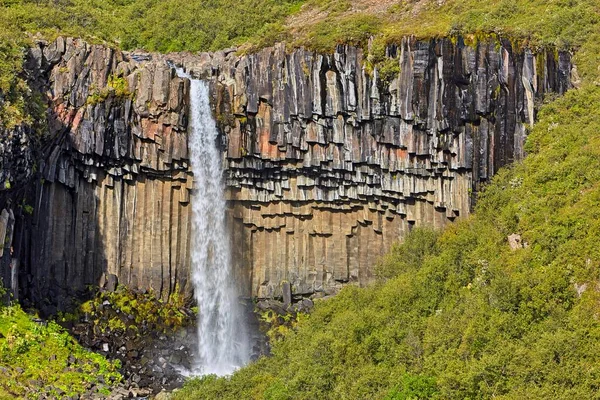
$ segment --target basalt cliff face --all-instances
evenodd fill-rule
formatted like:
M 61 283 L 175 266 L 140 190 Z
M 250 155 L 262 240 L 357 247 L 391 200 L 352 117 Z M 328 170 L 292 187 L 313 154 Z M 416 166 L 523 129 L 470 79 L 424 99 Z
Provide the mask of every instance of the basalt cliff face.
M 522 157 L 527 125 L 535 120 L 535 105 L 547 91 L 559 94 L 570 88 L 571 60 L 568 52 L 514 50 L 509 41 L 490 41 L 471 46 L 450 39 L 421 41 L 408 38 L 386 51 L 399 72 L 380 80 L 377 70 L 369 70 L 366 53 L 355 47 L 340 45 L 333 54 L 322 55 L 303 50 L 287 52 L 282 44 L 251 55 L 238 56 L 233 52 L 167 55 L 123 53 L 77 40 L 60 38 L 52 44 L 42 43 L 29 51 L 27 69 L 32 88 L 44 92 L 49 104 L 47 133 L 34 141 L 25 126 L 2 135 L 2 170 L 4 185 L 0 236 L 5 237 L 1 273 L 24 297 L 62 307 L 65 301 L 91 285 L 120 283 L 141 290 L 151 289 L 165 299 L 177 288 L 189 294 L 190 201 L 194 198 L 194 180 L 188 164 L 187 133 L 190 82 L 177 77 L 168 61 L 183 66 L 194 75 L 210 80 L 215 114 L 220 127 L 228 205 L 227 211 L 237 281 L 244 296 L 280 297 L 282 281 L 290 282 L 293 294 L 329 293 L 347 282 L 368 283 L 372 278 L 374 262 L 415 225 L 439 227 L 470 212 L 477 189 L 502 166 Z
M 177 285 L 189 293 L 189 201 L 193 183 L 187 160 L 187 96 L 189 83 L 178 78 L 164 62 L 152 62 L 148 56 L 127 55 L 99 45 L 91 45 L 79 40 L 59 38 L 55 43 L 42 43 L 28 52 L 26 66 L 30 82 L 46 95 L 48 102 L 48 128 L 38 149 L 24 146 L 9 155 L 18 159 L 20 151 L 33 153 L 30 178 L 21 189 L 20 203 L 15 204 L 16 193 L 4 196 L 4 203 L 13 201 L 7 216 L 19 215 L 7 243 L 12 241 L 12 273 L 17 276 L 21 296 L 49 306 L 63 308 L 70 299 L 78 296 L 91 285 L 113 285 L 117 281 L 134 289 L 149 290 L 166 299 Z M 16 181 L 14 192 L 24 183 Z

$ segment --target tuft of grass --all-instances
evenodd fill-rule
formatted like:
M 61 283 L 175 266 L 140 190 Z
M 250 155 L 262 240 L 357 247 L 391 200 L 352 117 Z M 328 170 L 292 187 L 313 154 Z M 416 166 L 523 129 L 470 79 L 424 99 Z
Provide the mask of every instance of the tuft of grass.
M 90 93 L 86 102 L 88 104 L 94 105 L 104 101 L 111 96 L 115 98 L 121 99 L 133 96 L 129 89 L 128 83 L 125 78 L 121 77 L 122 76 L 110 75 L 108 79 L 107 85 L 103 88 L 94 90 Z

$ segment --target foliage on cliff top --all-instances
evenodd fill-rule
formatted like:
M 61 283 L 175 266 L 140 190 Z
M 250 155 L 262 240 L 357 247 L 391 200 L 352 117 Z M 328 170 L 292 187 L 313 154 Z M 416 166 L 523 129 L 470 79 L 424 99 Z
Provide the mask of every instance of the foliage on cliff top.
M 341 0 L 334 1 L 308 0 L 300 12 L 289 18 L 288 22 L 293 35 L 301 42 L 305 41 L 315 29 L 325 29 L 329 25 L 331 31 L 336 31 L 335 25 L 344 20 L 350 20 L 367 15 L 377 19 L 382 35 L 389 41 L 396 41 L 403 36 L 414 35 L 418 37 L 447 36 L 459 32 L 467 34 L 471 33 L 498 34 L 516 39 L 532 41 L 537 44 L 551 44 L 566 48 L 581 45 L 593 31 L 599 20 L 600 6 L 596 0 L 502 0 L 491 2 L 483 2 L 475 0 L 416 0 L 408 1 L 386 0 L 359 0 L 355 1 Z M 344 43 L 344 36 L 334 36 L 330 38 Z M 329 43 L 330 48 L 336 43 Z
M 94 385 L 103 393 L 101 386 L 106 383 L 104 391 L 105 395 L 111 382 L 117 382 L 122 378 L 118 371 L 119 364 L 108 361 L 100 355 L 88 351 L 81 347 L 67 332 L 54 322 L 36 322 L 18 306 L 5 307 L 0 305 L 0 399 L 17 398 L 61 398 L 83 393 Z

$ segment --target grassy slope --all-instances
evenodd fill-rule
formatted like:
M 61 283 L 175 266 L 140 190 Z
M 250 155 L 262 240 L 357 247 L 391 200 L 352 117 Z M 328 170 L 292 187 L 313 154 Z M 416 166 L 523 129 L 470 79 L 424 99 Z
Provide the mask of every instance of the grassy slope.
M 299 399 L 410 398 L 410 394 L 423 398 L 593 398 L 600 387 L 600 296 L 598 282 L 600 226 L 600 87 L 587 86 L 545 106 L 527 143 L 528 157 L 523 163 L 500 172 L 482 195 L 475 215 L 439 233 L 417 230 L 404 245 L 397 246 L 381 263 L 380 272 L 389 279 L 366 289 L 347 287 L 334 299 L 317 303 L 313 314 L 300 322 L 296 331 L 274 346 L 273 357 L 262 359 L 226 379 L 192 380 L 176 399 L 233 399 L 240 398 L 273 399 Z M 512 252 L 506 237 L 513 233 L 520 233 L 529 246 Z M 585 289 L 578 295 L 576 286 Z
M 347 287 L 334 299 L 317 303 L 313 313 L 299 322 L 296 330 L 274 345 L 272 358 L 263 358 L 227 378 L 208 377 L 190 381 L 175 399 L 358 399 L 375 398 L 398 399 L 421 398 L 594 398 L 600 388 L 600 285 L 598 281 L 600 228 L 600 88 L 598 84 L 598 7 L 595 1 L 565 1 L 493 2 L 484 6 L 475 1 L 446 1 L 442 7 L 423 8 L 418 15 L 425 20 L 386 22 L 376 29 L 389 39 L 411 31 L 419 36 L 443 33 L 446 27 L 476 32 L 492 30 L 510 32 L 531 44 L 573 45 L 579 50 L 576 59 L 583 80 L 580 88 L 544 105 L 527 141 L 528 158 L 523 162 L 501 171 L 481 196 L 475 214 L 441 232 L 418 230 L 402 245 L 397 245 L 379 266 L 382 281 L 367 289 Z M 506 236 L 518 232 L 527 246 L 515 251 L 511 250 Z M 337 21 L 355 17 L 338 14 Z M 334 26 L 330 31 L 342 32 Z
M 370 19 L 374 21 L 372 29 L 389 40 L 395 40 L 406 35 L 415 35 L 419 37 L 428 37 L 458 32 L 480 32 L 504 34 L 513 38 L 532 41 L 539 44 L 550 43 L 563 47 L 580 46 L 594 30 L 593 28 L 598 21 L 599 4 L 593 0 L 499 0 L 482 2 L 475 0 L 448 0 L 444 1 L 418 0 L 408 1 L 374 0 L 338 1 L 309 0 L 300 12 L 290 18 L 290 30 L 295 38 L 301 43 L 306 39 L 312 38 L 316 30 L 320 30 L 322 36 L 329 31 L 329 39 L 344 41 L 355 40 L 359 38 L 350 28 L 344 35 L 344 26 L 352 27 L 352 21 Z M 333 42 L 316 37 L 323 45 L 331 47 Z
M 274 357 L 264 358 L 238 372 L 230 379 L 191 381 L 176 399 L 231 399 L 240 398 L 275 399 L 410 398 L 410 394 L 425 398 L 592 398 L 600 387 L 600 343 L 598 269 L 600 262 L 600 153 L 600 88 L 587 86 L 545 106 L 526 147 L 530 154 L 524 162 L 499 173 L 483 194 L 474 216 L 439 233 L 416 231 L 404 245 L 398 246 L 381 262 L 380 274 L 391 278 L 368 289 L 346 288 L 334 299 L 318 303 L 312 315 L 299 323 L 298 329 L 274 346 Z M 529 246 L 512 252 L 506 236 L 518 232 Z M 578 296 L 575 286 L 587 288 Z
M 86 350 L 76 343 L 64 329 L 52 322 L 43 324 L 32 321 L 31 317 L 17 306 L 5 307 L 0 306 L 0 399 L 15 398 L 38 398 L 41 394 L 55 399 L 82 393 L 94 384 L 106 383 L 105 392 L 111 382 L 119 381 L 121 377 L 117 370 L 118 364 L 109 362 L 101 356 Z

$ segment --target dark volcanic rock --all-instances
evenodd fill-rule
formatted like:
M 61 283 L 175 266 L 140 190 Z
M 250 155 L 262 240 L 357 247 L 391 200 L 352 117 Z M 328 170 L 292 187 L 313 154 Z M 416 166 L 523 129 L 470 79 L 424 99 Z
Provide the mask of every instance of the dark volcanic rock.
M 568 52 L 517 50 L 507 40 L 480 42 L 473 46 L 447 39 L 420 41 L 410 37 L 386 49 L 392 63 L 398 62 L 399 73 L 382 81 L 377 70 L 370 73 L 363 63 L 368 55 L 353 46 L 339 46 L 333 54 L 317 54 L 300 48 L 290 53 L 280 44 L 243 57 L 231 52 L 167 55 L 131 54 L 69 38 L 59 38 L 53 43 L 40 43 L 29 51 L 26 66 L 32 88 L 43 91 L 48 101 L 48 131 L 37 141 L 27 125 L 0 132 L 0 183 L 9 182 L 0 193 L 0 241 L 0 276 L 48 314 L 67 307 L 72 297 L 79 297 L 104 277 L 107 290 L 118 283 L 139 290 L 151 290 L 164 300 L 177 289 L 190 296 L 190 200 L 194 195 L 194 180 L 188 164 L 187 132 L 190 82 L 178 77 L 166 61 L 185 66 L 194 76 L 208 78 L 224 156 L 228 203 L 227 216 L 233 248 L 234 275 L 243 296 L 266 298 L 331 294 L 348 282 L 364 284 L 372 280 L 374 260 L 417 225 L 441 226 L 470 211 L 478 188 L 502 166 L 522 157 L 526 128 L 535 119 L 535 105 L 546 92 L 562 93 L 570 87 L 571 59 Z M 289 282 L 291 290 L 282 291 L 283 281 Z

